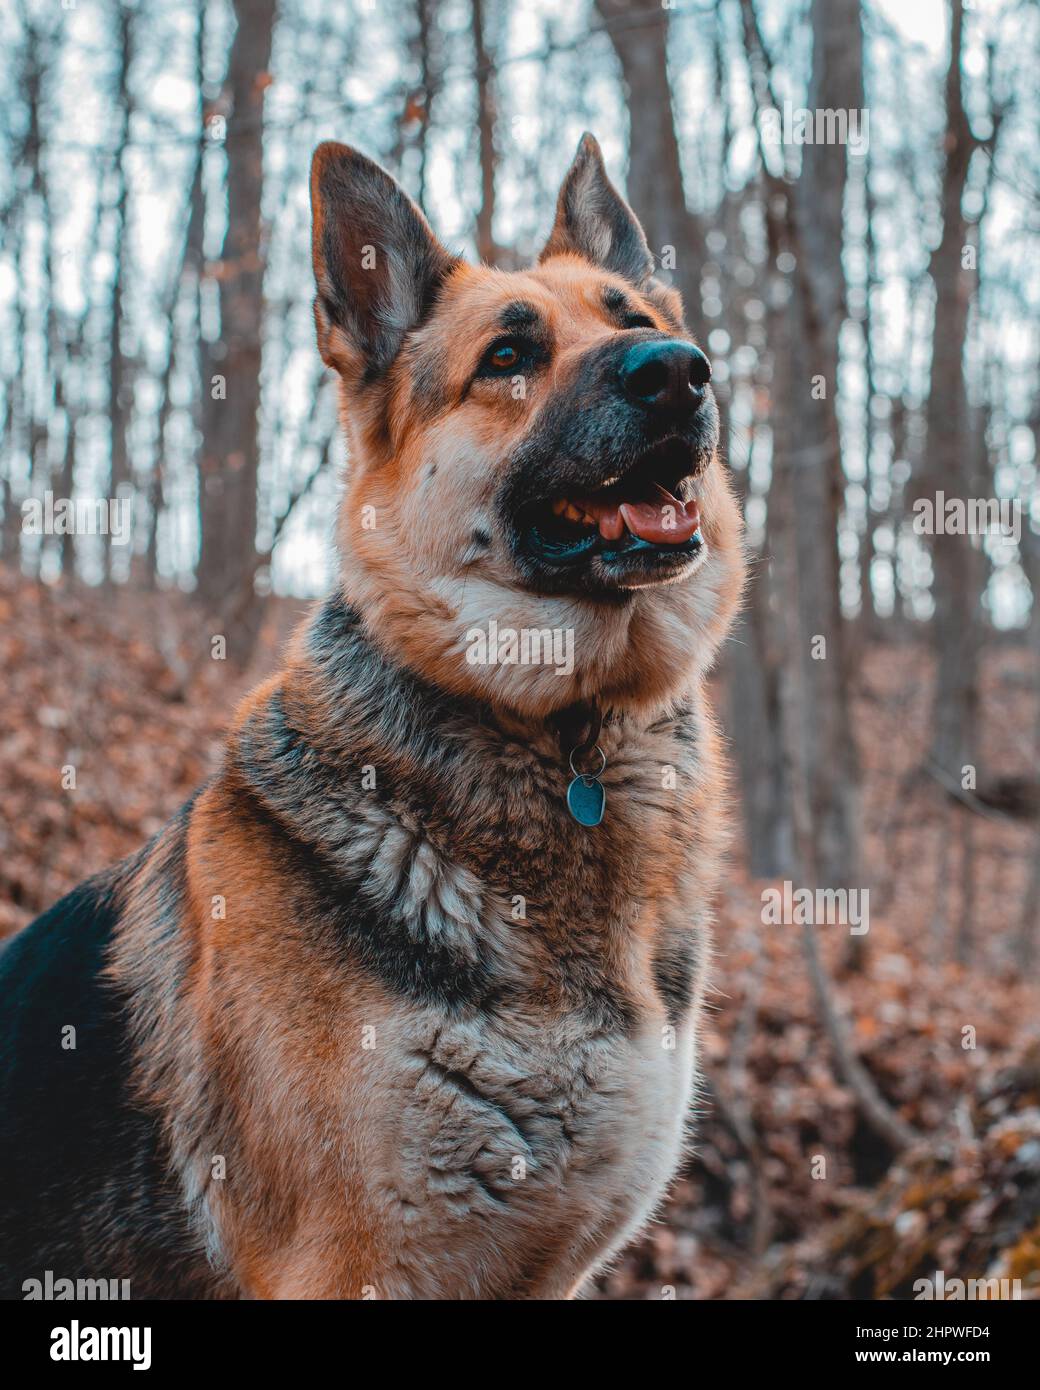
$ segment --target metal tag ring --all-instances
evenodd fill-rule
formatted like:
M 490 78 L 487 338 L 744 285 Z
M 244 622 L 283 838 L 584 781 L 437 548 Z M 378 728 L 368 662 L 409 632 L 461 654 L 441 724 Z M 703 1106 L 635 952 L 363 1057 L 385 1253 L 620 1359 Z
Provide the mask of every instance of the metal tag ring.
M 587 782 L 594 780 L 600 776 L 606 767 L 607 759 L 598 742 L 594 747 L 594 751 L 599 754 L 601 761 L 600 767 L 593 773 L 581 772 L 575 765 L 575 757 L 578 753 L 588 751 L 582 747 L 578 747 L 572 750 L 569 756 L 570 769 L 574 777 L 580 777 Z

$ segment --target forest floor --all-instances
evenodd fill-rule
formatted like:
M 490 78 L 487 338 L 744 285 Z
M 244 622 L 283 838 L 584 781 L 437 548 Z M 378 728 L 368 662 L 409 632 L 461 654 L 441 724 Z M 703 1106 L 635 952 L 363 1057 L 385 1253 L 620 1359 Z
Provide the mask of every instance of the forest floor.
M 856 938 L 840 926 L 816 928 L 852 1038 L 876 1085 L 921 1138 L 896 1158 L 866 1125 L 836 1069 L 810 990 L 798 926 L 762 925 L 763 882 L 749 879 L 736 852 L 719 907 L 713 989 L 703 1039 L 706 1073 L 689 1160 L 658 1220 L 597 1284 L 604 1298 L 911 1298 L 920 1279 L 1019 1279 L 1023 1297 L 1040 1297 L 1040 987 L 1030 951 L 1040 954 L 1040 909 L 1026 899 L 1029 868 L 1040 847 L 1036 818 L 959 804 L 919 769 L 929 733 L 931 666 L 920 648 L 908 643 L 870 648 L 860 664 L 854 721 L 862 763 L 869 932 Z M 135 849 L 159 828 L 218 763 L 223 732 L 240 696 L 276 663 L 278 649 L 303 604 L 275 602 L 253 666 L 244 676 L 211 657 L 188 599 L 170 595 L 60 593 L 0 572 L 0 937 L 20 928 L 84 877 Z M 986 657 L 982 704 L 983 758 L 990 777 L 1036 771 L 1030 736 L 1036 725 L 1035 676 L 1021 647 L 999 643 Z M 62 789 L 63 769 L 75 768 L 75 790 Z

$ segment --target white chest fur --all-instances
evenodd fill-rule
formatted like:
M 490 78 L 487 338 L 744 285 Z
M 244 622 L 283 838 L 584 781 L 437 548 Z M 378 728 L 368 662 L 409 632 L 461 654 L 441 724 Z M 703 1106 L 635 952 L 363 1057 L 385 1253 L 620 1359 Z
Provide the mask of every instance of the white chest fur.
M 377 1218 L 392 1240 L 394 1260 L 383 1297 L 482 1298 L 567 1296 L 585 1274 L 628 1238 L 658 1202 L 681 1154 L 684 1120 L 693 1079 L 693 1039 L 687 1027 L 672 1045 L 649 1020 L 634 1036 L 608 1038 L 583 1032 L 575 1019 L 564 1017 L 548 1028 L 536 1016 L 459 1022 L 434 1021 L 420 1013 L 399 1021 L 386 1047 L 372 1054 L 385 1111 L 362 1141 L 365 1171 L 378 1175 L 371 1194 Z

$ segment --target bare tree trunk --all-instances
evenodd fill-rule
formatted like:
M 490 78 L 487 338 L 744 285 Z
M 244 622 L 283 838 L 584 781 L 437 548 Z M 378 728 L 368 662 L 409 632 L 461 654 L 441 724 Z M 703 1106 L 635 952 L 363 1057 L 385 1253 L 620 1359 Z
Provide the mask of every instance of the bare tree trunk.
M 485 13 L 484 0 L 471 0 L 471 9 L 477 92 L 477 120 L 481 182 L 481 201 L 477 212 L 475 237 L 478 256 L 485 264 L 494 265 L 500 261 L 500 250 L 495 242 L 493 232 L 497 154 L 495 144 L 496 103 L 492 65 L 486 43 Z
M 864 242 L 866 265 L 865 302 L 863 318 L 865 398 L 864 427 L 864 486 L 865 492 L 864 529 L 860 553 L 860 586 L 861 604 L 859 622 L 860 640 L 864 647 L 879 636 L 880 626 L 872 580 L 873 563 L 876 552 L 876 517 L 870 504 L 875 474 L 874 460 L 876 433 L 873 406 L 877 393 L 873 333 L 873 292 L 879 282 L 874 224 L 876 210 L 871 181 L 872 167 L 868 148 L 863 173 L 863 192 L 866 223 Z
M 757 564 L 753 564 L 744 611 L 724 654 L 735 751 L 739 764 L 749 870 L 754 877 L 774 878 L 794 873 L 795 853 L 789 761 L 783 739 L 783 689 L 785 664 L 789 655 L 791 615 L 795 591 L 793 564 L 794 530 L 786 468 L 793 444 L 788 348 L 790 279 L 773 270 L 768 290 L 767 338 L 771 346 L 770 409 L 771 467 L 764 540 Z M 771 267 L 776 265 L 782 231 L 775 217 L 767 216 Z
M 115 0 L 114 15 L 117 29 L 119 56 L 116 83 L 116 104 L 120 114 L 120 128 L 115 165 L 116 190 L 113 211 L 112 253 L 113 267 L 109 320 L 109 354 L 110 496 L 114 498 L 129 485 L 130 477 L 127 438 L 130 384 L 128 369 L 122 346 L 123 304 L 123 284 L 126 271 L 126 233 L 128 190 L 125 162 L 130 130 L 131 100 L 129 84 L 135 10 Z M 111 579 L 112 546 L 110 534 L 106 539 L 106 579 Z
M 42 203 L 45 199 L 43 180 L 41 114 L 44 75 L 46 63 L 41 35 L 34 26 L 28 25 L 24 76 L 27 112 L 27 131 L 23 148 L 23 158 L 30 172 L 30 189 Z M 24 407 L 30 491 L 39 495 L 48 484 L 47 469 L 48 435 L 47 421 L 32 386 L 31 377 L 26 376 L 24 386 L 20 384 L 18 404 Z M 19 383 L 26 368 L 25 337 L 30 319 L 28 286 L 33 283 L 34 273 L 31 263 L 31 238 L 27 236 L 23 213 L 19 246 L 18 275 L 19 316 L 18 339 L 21 359 L 19 363 Z
M 1040 537 L 1027 522 L 1022 529 L 1020 553 L 1032 596 L 1029 628 L 1026 636 L 1032 659 L 1033 677 L 1033 691 L 1036 709 L 1031 762 L 1034 776 L 1040 769 Z M 1031 861 L 1021 906 L 1015 944 L 1015 958 L 1022 972 L 1031 969 L 1036 958 L 1038 938 L 1040 934 L 1040 822 L 1033 835 Z M 1031 423 L 1036 457 L 1040 458 L 1040 386 L 1034 400 Z
M 818 924 L 807 922 L 802 927 L 801 944 L 820 1019 L 832 1052 L 836 1074 L 850 1090 L 866 1123 L 896 1153 L 911 1145 L 919 1136 L 889 1105 L 859 1057 L 817 941 Z M 820 842 L 815 832 L 808 768 L 799 756 L 800 732 L 799 694 L 796 674 L 789 665 L 781 674 L 781 725 L 778 733 L 787 759 L 785 772 L 791 795 L 794 840 L 793 871 L 800 884 L 818 884 L 822 877 L 818 859 Z M 796 625 L 792 607 L 789 611 L 791 627 Z
M 932 946 L 938 959 L 947 953 L 947 930 L 949 906 L 950 851 L 953 832 L 952 818 L 956 812 L 950 804 L 942 809 L 937 834 L 935 888 L 932 904 L 932 914 L 929 931 Z
M 36 196 L 43 276 L 45 311 L 44 331 L 41 345 L 43 374 L 50 387 L 50 403 L 44 407 L 40 455 L 36 465 L 47 487 L 53 486 L 51 448 L 56 416 L 65 414 L 63 370 L 62 335 L 57 304 L 57 276 L 54 251 L 54 223 L 51 186 L 42 152 L 38 126 L 33 144 L 32 189 Z M 63 471 L 68 464 L 70 423 L 66 416 L 66 426 L 63 464 L 58 469 L 58 496 L 71 496 L 71 471 L 69 491 L 62 490 Z M 45 69 L 50 64 L 51 56 L 48 52 L 43 59 Z M 60 558 L 62 541 L 57 549 Z
M 170 326 L 167 353 L 159 384 L 160 401 L 156 429 L 155 455 L 148 488 L 148 536 L 143 563 L 145 583 L 150 590 L 156 588 L 158 580 L 158 547 L 159 525 L 165 498 L 166 449 L 166 433 L 173 407 L 172 386 L 177 356 L 176 316 L 185 274 L 194 266 L 197 278 L 201 257 L 204 205 L 202 178 L 203 172 L 203 157 L 201 147 L 195 163 L 189 194 L 185 232 L 182 253 L 163 309 Z
M 763 557 L 753 576 L 744 612 L 727 646 L 725 658 L 729 718 L 733 733 L 734 753 L 738 761 L 748 872 L 755 878 L 777 878 L 791 873 L 794 860 L 786 765 L 779 737 L 782 664 L 779 655 L 781 636 L 770 611 L 782 580 L 766 571 L 776 561 Z M 777 521 L 780 501 L 774 496 L 770 506 L 770 523 Z M 780 527 L 771 525 L 770 536 L 775 537 Z
M 924 476 L 930 498 L 941 491 L 952 497 L 966 498 L 971 490 L 965 438 L 967 425 L 963 360 L 975 273 L 961 268 L 967 230 L 961 207 L 974 143 L 963 103 L 961 70 L 963 23 L 963 0 L 950 0 L 950 51 L 946 82 L 945 157 L 941 190 L 942 232 L 929 268 L 935 291 L 932 363 L 926 415 L 926 450 Z M 980 558 L 966 536 L 937 534 L 932 539 L 934 617 L 933 633 L 937 656 L 931 759 L 944 774 L 960 782 L 963 767 L 977 762 L 976 731 L 978 716 L 977 674 L 979 634 L 977 616 Z
M 65 423 L 65 437 L 61 464 L 57 480 L 57 495 L 64 498 L 72 498 L 76 461 L 77 429 L 77 418 L 67 399 L 64 373 L 68 364 L 63 364 L 62 369 L 55 371 L 54 392 L 55 408 L 62 412 Z M 76 580 L 74 536 L 67 531 L 61 536 L 59 546 L 60 568 L 63 581 L 71 586 Z
M 651 250 L 660 261 L 671 247 L 675 255 L 674 282 L 682 295 L 690 324 L 699 331 L 700 275 L 705 256 L 703 228 L 687 206 L 668 75 L 667 48 L 669 14 L 666 9 L 633 9 L 629 0 L 596 0 L 596 9 L 609 27 L 609 37 L 618 58 L 628 98 L 629 142 L 628 197 L 645 230 Z M 661 278 L 670 279 L 667 270 Z
M 74 490 L 79 412 L 70 395 L 71 375 L 71 361 L 82 360 L 90 311 L 89 298 L 84 304 L 78 320 L 65 341 L 63 359 L 60 369 L 55 369 L 54 401 L 56 410 L 65 417 L 65 438 L 57 491 L 61 497 L 71 498 Z M 86 266 L 92 264 L 101 239 L 104 214 L 99 177 L 95 200 L 95 213 L 84 259 Z M 75 553 L 75 535 L 67 530 L 60 538 L 60 568 L 65 583 L 73 584 L 76 580 Z
M 798 635 L 795 647 L 800 723 L 800 760 L 805 767 L 817 870 L 825 884 L 849 884 L 859 873 L 859 772 L 850 713 L 850 628 L 842 613 L 838 540 L 844 481 L 836 403 L 839 334 L 844 315 L 845 282 L 842 261 L 847 150 L 841 143 L 803 145 L 801 174 L 791 194 L 789 215 L 796 259 L 788 362 L 793 410 L 791 473 L 798 590 Z M 856 110 L 863 106 L 862 49 L 859 0 L 812 0 L 813 60 L 808 108 Z
M 26 395 L 25 390 L 25 283 L 21 280 L 15 297 L 14 320 L 15 357 L 12 376 L 6 390 L 3 433 L 0 437 L 0 459 L 4 460 L 2 553 L 5 563 L 17 566 L 20 560 L 21 534 L 21 517 L 15 485 L 15 460 L 21 449 L 25 434 Z M 13 264 L 22 265 L 24 246 L 24 229 L 19 225 L 17 246 L 12 251 Z
M 970 958 L 974 939 L 975 893 L 975 861 L 974 812 L 968 808 L 959 812 L 961 819 L 961 851 L 960 868 L 961 890 L 956 938 L 956 957 L 959 964 L 966 965 Z
M 428 139 L 432 118 L 436 84 L 433 51 L 435 0 L 416 0 L 418 24 L 418 49 L 421 89 L 421 107 L 418 111 L 420 126 L 418 138 L 419 167 L 417 185 L 417 197 L 420 204 L 424 206 L 428 191 Z
M 788 753 L 791 768 L 803 782 L 815 846 L 812 862 L 826 884 L 850 884 L 859 871 L 859 772 L 849 709 L 851 682 L 850 631 L 841 607 L 838 537 L 844 483 L 835 399 L 839 334 L 845 311 L 842 255 L 847 151 L 843 145 L 803 145 L 800 178 L 783 180 L 769 173 L 762 153 L 766 189 L 764 203 L 772 266 L 781 250 L 794 254 L 794 274 L 775 277 L 770 293 L 772 477 L 768 501 L 769 565 L 755 580 L 773 592 L 751 600 L 767 614 L 763 629 L 767 636 L 786 626 L 789 630 L 781 677 L 800 716 L 788 733 L 797 740 Z M 850 110 L 862 107 L 862 52 L 858 0 L 840 0 L 831 6 L 814 3 L 812 13 L 814 40 L 810 107 Z M 752 0 L 741 0 L 743 33 L 755 101 L 760 110 L 776 106 L 771 65 Z
M 910 450 L 910 413 L 902 394 L 892 402 L 890 423 L 891 439 L 891 457 L 893 467 L 900 464 L 909 469 Z M 892 553 L 893 611 L 888 623 L 889 635 L 898 638 L 906 622 L 905 589 L 901 581 L 900 559 L 897 553 Z M 901 490 L 890 498 L 887 518 L 894 537 L 898 535 L 903 521 L 903 511 L 906 499 Z
M 834 397 L 838 359 L 838 335 L 844 315 L 843 210 L 846 170 L 843 146 L 804 146 L 801 177 L 793 188 L 767 175 L 766 213 L 772 263 L 781 237 L 797 259 L 790 285 L 777 284 L 769 300 L 779 307 L 771 318 L 773 473 L 768 502 L 773 563 L 771 621 L 798 655 L 780 666 L 778 684 L 780 720 L 776 733 L 783 751 L 782 775 L 789 794 L 793 835 L 793 871 L 802 885 L 850 884 L 859 868 L 858 765 L 851 737 L 847 627 L 840 606 L 838 532 L 843 474 Z M 914 1131 L 892 1110 L 858 1057 L 816 940 L 817 926 L 806 925 L 801 941 L 819 1012 L 841 1079 L 848 1085 L 866 1122 L 895 1151 L 914 1141 Z M 814 44 L 810 107 L 850 110 L 862 107 L 862 51 L 858 0 L 812 1 Z M 745 42 L 758 106 L 773 105 L 771 69 L 751 0 L 742 0 Z M 813 638 L 826 640 L 826 656 L 813 661 Z M 777 228 L 772 204 L 785 206 L 784 225 Z M 813 376 L 824 383 L 825 392 L 811 392 Z
M 228 217 L 219 273 L 220 356 L 215 346 L 210 354 L 214 380 L 203 381 L 203 440 L 200 464 L 201 555 L 199 565 L 199 594 L 210 607 L 218 607 L 241 582 L 250 582 L 256 542 L 261 346 L 263 311 L 263 258 L 261 218 L 263 130 L 262 114 L 276 9 L 275 0 L 235 0 L 236 28 L 229 59 L 227 93 L 230 106 L 227 123 Z M 244 661 L 253 647 L 259 624 L 259 601 L 255 594 L 234 633 L 226 633 L 229 653 Z
M 205 0 L 197 0 L 195 57 L 196 109 L 199 142 L 187 202 L 186 224 L 181 258 L 168 292 L 165 309 L 169 327 L 168 351 L 160 384 L 160 402 L 156 432 L 156 452 L 149 484 L 149 509 L 148 534 L 145 558 L 145 577 L 147 586 L 153 590 L 158 584 L 158 551 L 159 523 L 165 499 L 166 457 L 166 432 L 173 405 L 171 389 L 177 356 L 177 311 L 186 278 L 190 278 L 194 290 L 196 307 L 203 268 L 203 247 L 205 204 L 203 177 L 204 165 L 205 115 L 203 95 L 205 48 Z M 200 418 L 202 385 L 207 378 L 203 377 L 197 384 L 196 411 Z M 200 330 L 197 339 L 200 366 L 205 347 Z

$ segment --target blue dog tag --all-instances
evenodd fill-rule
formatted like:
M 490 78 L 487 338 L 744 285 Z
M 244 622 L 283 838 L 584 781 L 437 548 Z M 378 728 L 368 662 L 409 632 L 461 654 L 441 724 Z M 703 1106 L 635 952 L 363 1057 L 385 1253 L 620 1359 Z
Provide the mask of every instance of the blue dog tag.
M 578 823 L 590 827 L 598 825 L 603 819 L 605 807 L 605 789 L 600 781 L 594 776 L 578 775 L 570 783 L 567 792 L 567 803 L 571 814 Z

